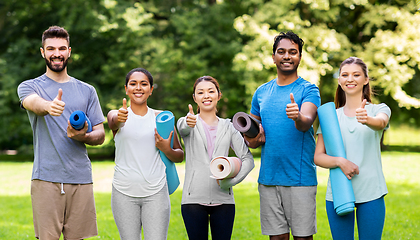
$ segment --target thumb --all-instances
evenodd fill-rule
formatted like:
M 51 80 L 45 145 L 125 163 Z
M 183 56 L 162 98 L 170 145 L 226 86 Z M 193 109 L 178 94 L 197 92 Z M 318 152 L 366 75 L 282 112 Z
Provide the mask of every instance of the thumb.
M 127 109 L 127 102 L 126 98 L 123 98 L 123 106 L 121 106 L 125 109 Z
M 188 105 L 189 109 L 189 113 L 193 115 L 195 115 L 194 112 L 193 108 L 191 104 Z
M 368 99 L 365 99 L 362 101 L 361 108 L 365 108 L 365 107 L 367 100 Z
M 61 88 L 59 88 L 57 98 L 56 96 L 57 100 L 61 100 L 60 101 L 62 100 L 62 96 L 63 92 Z
M 295 103 L 294 97 L 293 93 L 290 93 L 290 95 L 291 103 Z

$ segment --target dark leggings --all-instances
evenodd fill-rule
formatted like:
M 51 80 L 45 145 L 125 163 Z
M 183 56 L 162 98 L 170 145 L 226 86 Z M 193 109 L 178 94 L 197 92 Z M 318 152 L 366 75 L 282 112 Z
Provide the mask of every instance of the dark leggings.
M 208 206 L 197 204 L 181 204 L 181 210 L 184 222 L 187 232 L 189 240 L 204 240 L 208 239 L 208 225 L 210 221 L 210 225 L 212 240 L 230 240 L 231 238 L 234 221 L 235 213 L 235 204 L 224 204 L 216 206 Z

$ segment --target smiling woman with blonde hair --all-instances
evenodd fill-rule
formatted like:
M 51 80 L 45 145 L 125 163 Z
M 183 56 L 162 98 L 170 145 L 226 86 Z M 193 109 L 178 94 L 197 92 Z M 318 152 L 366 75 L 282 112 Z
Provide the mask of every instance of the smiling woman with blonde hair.
M 367 66 L 360 58 L 350 57 L 341 63 L 335 101 L 337 114 L 347 158 L 327 156 L 321 129 L 317 130 L 318 139 L 314 157 L 315 164 L 325 168 L 334 168 L 339 167 L 347 177 L 351 180 L 356 200 L 356 214 L 359 239 L 377 240 L 381 239 L 385 218 L 385 207 L 384 196 L 388 193 L 382 169 L 381 158 L 380 140 L 383 132 L 388 126 L 391 110 L 385 103 L 375 104 L 371 103 L 371 94 Z M 326 207 L 331 231 L 333 238 L 339 240 L 354 239 L 354 224 L 355 216 L 353 212 L 343 216 L 338 215 L 334 209 L 331 187 L 329 182 L 326 197 Z

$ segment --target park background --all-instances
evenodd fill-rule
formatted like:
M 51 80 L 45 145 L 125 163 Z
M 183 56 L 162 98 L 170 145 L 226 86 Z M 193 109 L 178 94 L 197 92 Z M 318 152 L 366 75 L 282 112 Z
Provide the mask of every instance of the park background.
M 32 133 L 26 112 L 20 108 L 16 87 L 23 81 L 45 73 L 45 63 L 40 54 L 42 32 L 52 25 L 64 26 L 69 32 L 72 54 L 68 66 L 69 74 L 94 86 L 97 90 L 104 115 L 111 109 L 119 109 L 125 96 L 124 85 L 126 72 L 139 66 L 148 69 L 155 78 L 154 91 L 148 103 L 152 108 L 172 110 L 177 119 L 188 112 L 188 104 L 192 102 L 192 86 L 196 78 L 208 74 L 219 80 L 223 96 L 219 104 L 219 117 L 230 118 L 238 111 L 249 112 L 252 95 L 258 86 L 276 77 L 276 70 L 271 57 L 274 36 L 283 31 L 291 30 L 298 34 L 305 42 L 298 74 L 320 88 L 322 103 L 333 101 L 336 87 L 338 67 L 343 60 L 351 56 L 360 57 L 367 63 L 372 85 L 376 93 L 373 103 L 385 102 L 392 109 L 391 128 L 384 133 L 383 146 L 384 170 L 390 193 L 386 198 L 387 212 L 384 239 L 413 239 L 420 234 L 419 186 L 420 110 L 420 3 L 416 0 L 329 0 L 286 1 L 282 0 L 163 0 L 138 1 L 120 0 L 74 0 L 70 1 L 24 0 L 1 0 L 0 8 L 0 153 L 0 239 L 33 239 L 33 233 L 29 190 L 32 162 Z M 114 148 L 111 134 L 105 122 L 107 137 L 103 146 L 89 148 L 89 154 L 93 161 L 93 166 L 100 235 L 100 239 L 119 239 L 110 209 L 110 186 L 112 177 Z M 256 189 L 259 161 L 259 150 L 254 152 L 257 166 L 249 177 L 235 188 L 237 211 L 233 239 L 264 239 L 259 232 L 259 203 Z M 319 168 L 318 213 L 318 233 L 315 239 L 330 239 L 323 203 L 328 172 Z M 172 210 L 169 239 L 186 239 L 179 210 L 181 188 L 171 196 Z M 177 164 L 182 175 L 184 164 Z

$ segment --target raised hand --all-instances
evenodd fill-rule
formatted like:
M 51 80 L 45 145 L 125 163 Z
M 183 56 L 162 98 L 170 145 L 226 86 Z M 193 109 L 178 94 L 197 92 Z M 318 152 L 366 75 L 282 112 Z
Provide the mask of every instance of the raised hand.
M 118 111 L 117 117 L 117 121 L 120 123 L 125 123 L 127 121 L 128 117 L 127 102 L 126 98 L 123 98 L 123 105 Z
M 56 97 L 50 103 L 50 105 L 48 109 L 48 113 L 53 116 L 59 116 L 63 113 L 65 105 L 65 104 L 62 100 L 62 96 L 63 92 L 61 88 L 60 88 Z
M 367 122 L 368 117 L 367 110 L 366 111 L 365 106 L 367 101 L 368 100 L 364 99 L 360 107 L 356 109 L 356 118 L 359 123 L 366 124 Z
M 295 102 L 293 93 L 290 93 L 290 97 L 291 103 L 287 104 L 286 109 L 286 113 L 288 117 L 289 118 L 295 121 L 298 119 L 299 115 L 299 107 L 297 103 Z
M 191 104 L 188 105 L 189 109 L 189 112 L 186 117 L 186 121 L 188 126 L 192 128 L 194 128 L 196 124 L 197 120 L 197 117 L 194 113 L 193 108 Z

